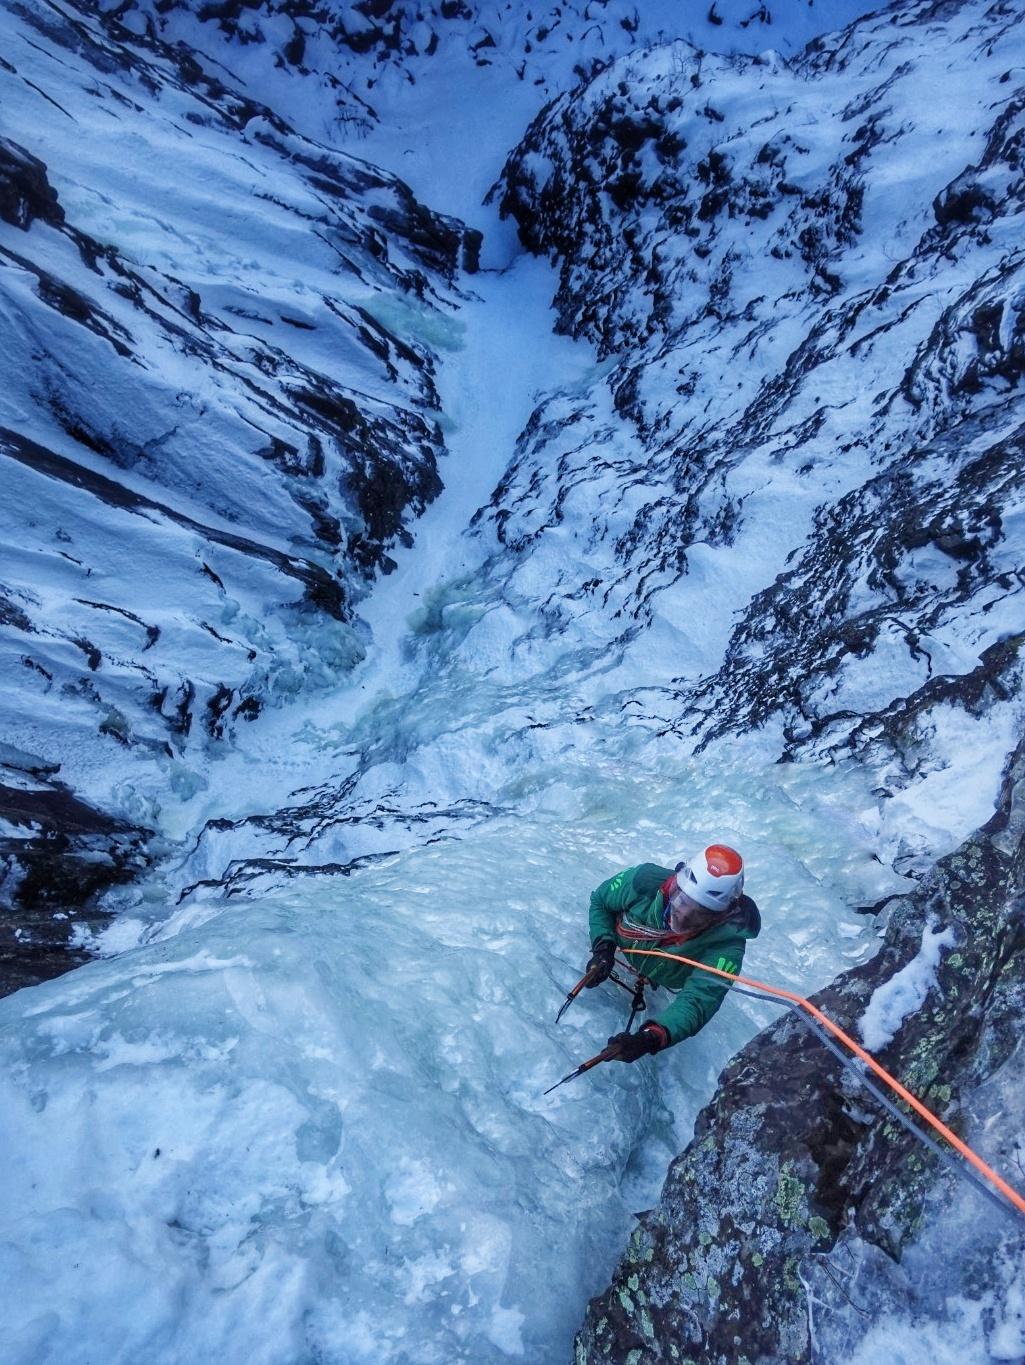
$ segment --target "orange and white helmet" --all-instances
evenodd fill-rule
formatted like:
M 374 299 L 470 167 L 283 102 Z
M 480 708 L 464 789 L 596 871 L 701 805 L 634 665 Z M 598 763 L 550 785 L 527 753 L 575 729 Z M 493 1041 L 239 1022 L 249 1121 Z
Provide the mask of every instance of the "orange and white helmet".
M 734 848 L 722 843 L 716 843 L 707 846 L 693 857 L 677 867 L 676 883 L 684 894 L 707 910 L 722 913 L 732 908 L 743 893 L 744 877 L 744 866 L 742 857 Z

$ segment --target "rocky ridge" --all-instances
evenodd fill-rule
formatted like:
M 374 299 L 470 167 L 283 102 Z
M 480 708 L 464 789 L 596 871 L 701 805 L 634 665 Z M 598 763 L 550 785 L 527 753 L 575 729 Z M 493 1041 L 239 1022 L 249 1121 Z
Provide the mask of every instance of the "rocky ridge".
M 292 0 L 159 0 L 105 0 L 101 12 L 136 32 L 212 52 L 251 87 L 273 91 L 275 107 L 285 107 L 306 131 L 337 141 L 358 137 L 378 124 L 393 85 L 413 85 L 443 68 L 454 81 L 467 71 L 492 68 L 550 100 L 565 89 L 567 74 L 575 84 L 632 48 L 657 44 L 680 34 L 757 48 L 793 41 L 785 35 L 801 35 L 844 23 L 861 8 L 855 0 L 808 0 L 803 15 L 790 5 L 783 31 L 774 26 L 773 5 L 726 0 L 685 13 L 667 0 L 638 5 L 629 0 L 568 0 L 523 6 L 479 0 L 444 0 L 409 4 L 396 0 L 321 0 L 314 4 Z

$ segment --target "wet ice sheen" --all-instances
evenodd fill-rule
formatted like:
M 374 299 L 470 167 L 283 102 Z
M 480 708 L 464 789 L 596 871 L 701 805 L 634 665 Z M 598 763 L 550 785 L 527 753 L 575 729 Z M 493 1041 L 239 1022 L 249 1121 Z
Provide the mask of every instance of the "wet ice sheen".
M 615 867 L 684 850 L 708 821 L 744 844 L 767 925 L 745 964 L 754 974 L 806 988 L 821 982 L 859 927 L 844 905 L 854 888 L 873 898 L 887 877 L 870 857 L 870 836 L 855 814 L 864 793 L 858 774 L 763 766 L 738 753 L 675 770 L 629 774 L 617 763 L 565 761 L 562 778 L 524 797 L 524 811 L 348 879 L 311 876 L 252 903 L 185 904 L 165 939 L 2 1002 L 0 1139 L 7 1154 L 8 1198 L 0 1216 L 0 1272 L 10 1289 L 7 1335 L 15 1360 L 203 1359 L 423 1363 L 565 1360 L 585 1300 L 605 1282 L 637 1210 L 654 1202 L 667 1159 L 684 1140 L 725 1059 L 772 1010 L 731 999 L 705 1034 L 655 1062 L 604 1068 L 544 1099 L 541 1092 L 621 1028 L 628 1001 L 610 986 L 585 995 L 555 1028 L 554 1011 L 586 959 L 588 891 Z M 862 930 L 858 956 L 873 946 Z

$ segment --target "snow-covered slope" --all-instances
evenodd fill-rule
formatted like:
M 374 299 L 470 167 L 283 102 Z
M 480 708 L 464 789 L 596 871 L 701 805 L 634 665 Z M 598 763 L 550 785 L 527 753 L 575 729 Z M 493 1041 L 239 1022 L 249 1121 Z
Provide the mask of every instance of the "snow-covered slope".
M 789 66 L 773 57 L 708 57 L 682 43 L 627 57 L 543 113 L 509 163 L 499 193 L 529 246 L 551 253 L 560 270 L 560 324 L 597 347 L 597 368 L 551 375 L 453 573 L 421 602 L 403 672 L 389 672 L 389 692 L 414 700 L 355 715 L 347 701 L 321 710 L 326 732 L 351 755 L 346 784 L 313 752 L 312 797 L 205 829 L 189 881 L 268 870 L 260 859 L 339 863 L 406 843 L 412 811 L 428 801 L 500 802 L 526 768 L 572 753 L 619 753 L 623 762 L 665 763 L 728 735 L 752 734 L 772 756 L 853 756 L 870 765 L 881 800 L 881 854 L 926 858 L 948 851 L 987 815 L 1020 718 L 1018 652 L 1022 640 L 1018 111 L 1012 73 L 1023 48 L 1021 15 L 978 3 L 941 15 L 928 6 L 901 7 L 821 43 Z M 929 98 L 945 84 L 958 90 L 957 110 Z M 451 730 L 435 723 L 452 695 Z
M 191 821 L 207 830 L 180 883 L 219 880 L 242 854 L 277 860 L 304 820 L 287 807 L 302 720 L 255 743 L 277 778 L 253 807 L 231 778 L 206 799 L 211 761 L 269 704 L 314 690 L 345 672 L 367 647 L 353 614 L 365 577 L 378 566 L 389 568 L 412 519 L 441 488 L 436 359 L 462 340 L 456 269 L 476 262 L 478 238 L 459 224 L 423 208 L 396 177 L 296 134 L 264 101 L 268 93 L 306 130 L 344 136 L 350 151 L 378 155 L 460 210 L 477 203 L 508 149 L 548 93 L 585 75 L 670 20 L 657 6 L 643 16 L 615 6 L 503 17 L 494 47 L 475 48 L 488 13 L 443 5 L 438 43 L 333 47 L 338 32 L 329 23 L 309 45 L 346 80 L 372 80 L 387 120 L 337 127 L 327 114 L 318 65 L 288 60 L 277 40 L 312 17 L 278 9 L 266 35 L 258 11 L 14 6 L 5 11 L 3 299 L 9 325 L 2 455 L 9 491 L 2 641 L 12 686 L 3 712 L 6 900 L 33 918 L 4 922 L 9 985 L 56 965 L 78 914 L 104 885 L 128 880 Z M 352 773 L 311 754 L 318 830 L 337 828 L 334 810 L 353 837 L 330 851 L 310 849 L 309 862 L 350 866 L 396 839 L 377 837 L 381 757 Z M 490 809 L 480 769 L 470 791 L 461 772 L 440 782 L 437 763 L 385 810 L 384 823 L 433 838 L 440 822 L 422 819 L 428 801 L 457 813 Z M 469 593 L 492 637 L 502 599 L 491 575 Z M 492 485 L 466 480 L 483 503 L 507 461 L 514 430 L 503 430 L 487 465 Z M 770 15 L 721 9 L 735 36 L 766 28 Z M 466 652 L 471 670 L 504 646 L 473 629 Z M 781 43 L 792 46 L 807 30 L 811 9 L 791 12 Z M 526 420 L 528 390 L 500 395 L 499 411 Z M 506 385 L 510 365 L 475 366 L 476 383 Z M 231 839 L 221 855 L 225 820 L 245 819 L 255 839 Z M 496 117 L 479 138 L 471 111 L 488 99 Z M 536 614 L 532 598 L 500 612 L 510 622 Z M 533 690 L 543 698 L 552 690 L 544 668 Z M 487 689 L 478 689 L 488 725 L 494 715 Z M 450 645 L 447 630 L 432 640 L 431 654 Z M 815 14 L 819 26 L 850 3 Z M 532 75 L 515 66 L 528 47 Z
M 518 4 L 503 0 L 455 0 L 411 5 L 397 0 L 322 0 L 315 7 L 297 0 L 252 0 L 213 4 L 192 0 L 105 0 L 102 9 L 136 31 L 187 44 L 189 50 L 205 53 L 254 97 L 273 106 L 301 131 L 396 170 L 426 203 L 443 206 L 473 227 L 487 226 L 493 261 L 504 260 L 503 238 L 480 204 L 506 156 L 543 105 L 624 53 L 679 37 L 713 48 L 731 47 L 755 53 L 770 46 L 786 54 L 800 49 L 809 38 L 840 26 L 867 9 L 863 0 L 790 0 L 772 5 L 754 0 L 721 0 L 707 7 L 670 0 L 560 0 L 556 3 Z
M 503 209 L 515 216 L 525 243 L 559 262 L 561 327 L 594 340 L 611 367 L 599 396 L 555 395 L 540 411 L 488 514 L 501 540 L 530 567 L 551 537 L 571 538 L 590 560 L 586 582 L 572 556 L 555 562 L 547 601 L 568 622 L 604 620 L 621 643 L 642 632 L 635 673 L 655 623 L 678 628 L 678 644 L 651 668 L 652 688 L 634 692 L 628 708 L 634 724 L 710 739 L 774 721 L 784 753 L 893 752 L 895 782 L 924 777 L 964 754 L 963 727 L 984 733 L 1016 687 L 1021 630 L 1023 289 L 1021 158 L 1025 16 L 1016 6 L 909 4 L 817 41 L 795 61 L 704 56 L 681 44 L 625 60 L 543 113 L 509 163 L 501 187 Z M 630 437 L 611 418 L 611 407 L 633 426 Z M 998 766 L 1008 745 L 1005 731 L 992 756 Z
M 773 5 L 742 0 L 718 0 L 708 6 L 682 6 L 674 0 L 651 0 L 640 6 L 624 0 L 572 0 L 516 6 L 496 0 L 444 0 L 413 5 L 396 0 L 326 0 L 315 7 L 292 0 L 253 0 L 210 4 L 189 0 L 108 0 L 98 8 L 136 32 L 187 43 L 193 50 L 207 50 L 234 73 L 262 90 L 273 106 L 309 123 L 309 130 L 335 139 L 372 132 L 377 124 L 392 121 L 395 98 L 420 82 L 473 82 L 474 68 L 485 73 L 480 89 L 492 95 L 488 117 L 503 117 L 497 106 L 517 101 L 516 84 L 533 93 L 538 105 L 627 51 L 682 38 L 697 45 L 748 51 L 777 48 L 785 54 L 800 49 L 813 36 L 840 26 L 866 9 L 855 0 L 797 0 Z
M 43 830 L 74 844 L 92 869 L 127 870 L 123 849 L 101 835 L 111 818 L 152 827 L 155 811 L 132 802 L 132 781 L 172 790 L 203 780 L 182 759 L 255 717 L 269 701 L 320 685 L 348 668 L 363 650 L 352 610 L 373 571 L 392 565 L 386 551 L 441 488 L 437 461 L 444 451 L 433 372 L 436 352 L 451 342 L 450 324 L 435 304 L 450 293 L 468 238 L 460 224 L 426 210 L 395 177 L 302 138 L 266 108 L 232 91 L 189 53 L 100 25 L 88 8 L 45 3 L 4 11 L 4 138 L 0 145 L 0 299 L 5 335 L 0 440 L 4 484 L 1 646 L 7 679 L 0 725 L 13 754 L 4 790 L 34 788 L 34 811 L 20 794 L 3 798 L 11 895 L 30 903 L 38 890 L 23 875 L 36 841 L 24 837 L 44 808 Z M 58 811 L 69 790 L 100 809 L 85 848 L 80 825 Z M 75 902 L 75 858 L 56 898 Z

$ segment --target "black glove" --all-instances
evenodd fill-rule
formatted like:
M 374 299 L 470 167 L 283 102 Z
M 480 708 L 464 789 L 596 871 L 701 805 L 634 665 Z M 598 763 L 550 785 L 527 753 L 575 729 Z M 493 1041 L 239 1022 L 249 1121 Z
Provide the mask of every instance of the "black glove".
M 603 982 L 609 977 L 613 969 L 616 945 L 612 940 L 602 939 L 593 945 L 591 957 L 587 964 L 585 974 L 589 976 L 594 975 L 585 983 L 589 989 Z
M 643 1056 L 655 1053 L 668 1046 L 669 1036 L 665 1028 L 653 1021 L 648 1021 L 635 1033 L 622 1032 L 609 1038 L 607 1046 L 616 1049 L 616 1054 L 609 1060 L 618 1060 L 631 1063 Z

